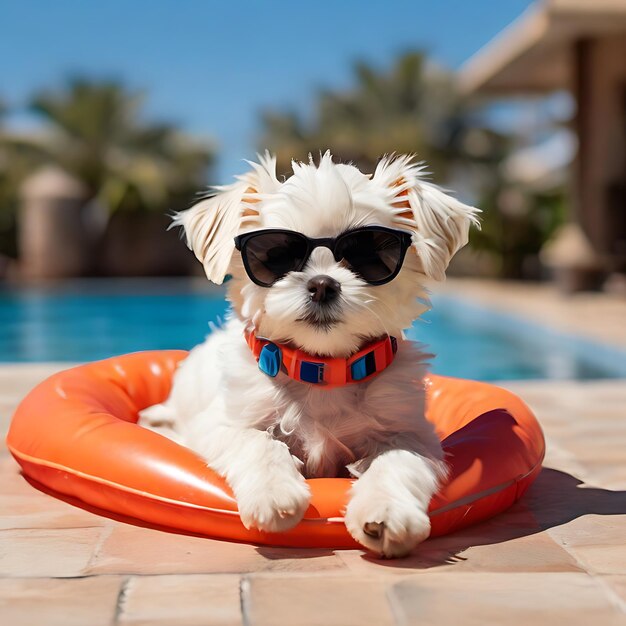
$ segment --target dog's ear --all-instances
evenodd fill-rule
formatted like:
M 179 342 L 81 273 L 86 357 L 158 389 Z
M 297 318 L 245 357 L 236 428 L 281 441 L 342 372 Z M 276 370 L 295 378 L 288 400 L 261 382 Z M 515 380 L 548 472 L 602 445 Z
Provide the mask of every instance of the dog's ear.
M 416 163 L 411 155 L 385 156 L 379 163 L 371 180 L 384 189 L 386 204 L 391 208 L 393 221 L 397 226 L 411 231 L 413 235 L 413 247 L 419 258 L 424 274 L 436 280 L 444 280 L 445 271 L 453 255 L 468 242 L 470 224 L 479 225 L 477 215 L 480 211 L 473 207 L 467 206 L 445 192 L 437 186 L 424 180 L 424 164 Z
M 237 182 L 226 186 L 213 187 L 209 195 L 187 210 L 174 214 L 172 227 L 183 226 L 187 244 L 202 264 L 208 279 L 217 284 L 221 284 L 228 273 L 235 246 L 234 239 L 244 227 L 260 224 L 260 204 L 264 195 L 275 192 L 281 184 L 276 177 L 276 158 L 266 152 L 263 156 L 259 156 L 259 163 L 249 162 L 253 170 L 237 178 Z

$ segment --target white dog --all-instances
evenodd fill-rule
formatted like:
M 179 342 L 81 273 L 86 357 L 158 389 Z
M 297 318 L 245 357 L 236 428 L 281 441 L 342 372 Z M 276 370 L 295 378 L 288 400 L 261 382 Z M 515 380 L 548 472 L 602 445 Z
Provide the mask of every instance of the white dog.
M 351 474 L 356 478 L 345 513 L 346 528 L 359 543 L 386 557 L 403 556 L 429 535 L 428 504 L 447 472 L 440 443 L 424 413 L 425 354 L 402 334 L 429 306 L 423 283 L 426 278 L 441 280 L 452 255 L 467 242 L 469 227 L 478 213 L 423 179 L 421 166 L 407 156 L 383 157 L 373 175 L 365 175 L 352 165 L 335 164 L 327 151 L 318 164 L 293 162 L 293 175 L 284 182 L 277 180 L 275 159 L 266 153 L 251 171 L 175 217 L 210 280 L 220 285 L 229 274 L 228 295 L 233 310 L 223 328 L 217 329 L 183 361 L 175 375 L 171 395 L 164 403 L 144 410 L 140 423 L 169 435 L 199 453 L 215 471 L 223 475 L 234 492 L 244 526 L 278 532 L 298 524 L 308 506 L 310 494 L 304 477 L 333 477 Z

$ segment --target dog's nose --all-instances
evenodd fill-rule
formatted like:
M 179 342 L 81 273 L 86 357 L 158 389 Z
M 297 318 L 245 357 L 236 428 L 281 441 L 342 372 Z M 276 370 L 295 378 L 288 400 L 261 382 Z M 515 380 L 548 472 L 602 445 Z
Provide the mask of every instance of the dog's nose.
M 308 291 L 311 295 L 311 301 L 318 303 L 329 303 L 336 299 L 341 290 L 341 286 L 339 282 L 331 277 L 326 275 L 319 275 L 310 279 L 307 284 Z

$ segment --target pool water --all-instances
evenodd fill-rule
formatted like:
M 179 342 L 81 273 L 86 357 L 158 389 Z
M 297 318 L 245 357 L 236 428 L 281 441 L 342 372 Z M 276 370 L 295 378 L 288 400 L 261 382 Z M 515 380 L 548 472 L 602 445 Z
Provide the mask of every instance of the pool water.
M 115 281 L 102 280 L 74 282 L 50 288 L 0 289 L 0 362 L 84 362 L 133 351 L 155 349 L 188 349 L 199 343 L 210 331 L 209 322 L 218 323 L 227 313 L 227 305 L 220 290 L 213 290 L 202 281 Z M 432 370 L 440 374 L 483 380 L 546 379 L 591 379 L 626 376 L 626 354 L 571 337 L 560 335 L 515 319 L 478 308 L 465 301 L 448 298 L 435 298 L 433 309 L 408 332 L 408 337 L 426 344 L 435 357 L 432 361 Z

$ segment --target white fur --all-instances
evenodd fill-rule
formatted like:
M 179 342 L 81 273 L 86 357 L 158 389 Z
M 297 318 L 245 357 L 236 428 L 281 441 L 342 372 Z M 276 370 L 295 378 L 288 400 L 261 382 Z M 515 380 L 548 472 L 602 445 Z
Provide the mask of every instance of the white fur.
M 419 345 L 401 339 L 402 333 L 428 306 L 423 280 L 427 277 L 440 279 L 452 255 L 466 242 L 470 223 L 475 222 L 476 209 L 463 205 L 420 177 L 421 167 L 405 156 L 384 158 L 370 178 L 351 165 L 335 164 L 327 152 L 318 165 L 293 163 L 293 176 L 280 184 L 275 175 L 275 159 L 266 153 L 252 171 L 175 218 L 211 280 L 220 284 L 229 273 L 228 293 L 233 309 L 225 325 L 192 351 L 176 372 L 172 392 L 166 402 L 141 412 L 141 423 L 170 435 L 204 456 L 210 466 L 226 478 L 237 499 L 243 524 L 270 531 L 286 530 L 299 522 L 307 508 L 310 494 L 304 477 L 331 477 L 350 473 L 357 477 L 345 515 L 346 526 L 357 541 L 388 558 L 405 554 L 429 535 L 428 503 L 446 472 L 441 447 L 431 425 L 424 419 L 425 354 Z M 383 286 L 368 285 L 323 248 L 316 248 L 303 271 L 290 273 L 270 288 L 257 287 L 246 275 L 239 254 L 234 254 L 234 235 L 261 228 L 288 228 L 312 237 L 336 236 L 347 229 L 372 224 L 411 230 L 414 243 L 397 278 Z M 328 390 L 291 380 L 283 374 L 271 379 L 260 371 L 243 337 L 244 328 L 252 328 L 260 335 L 278 343 L 288 343 L 314 354 L 346 358 L 374 338 L 388 333 L 400 339 L 397 355 L 392 365 L 369 381 Z M 301 319 L 314 308 L 306 281 L 319 274 L 327 274 L 341 283 L 341 297 L 320 315 L 332 323 L 315 325 Z

